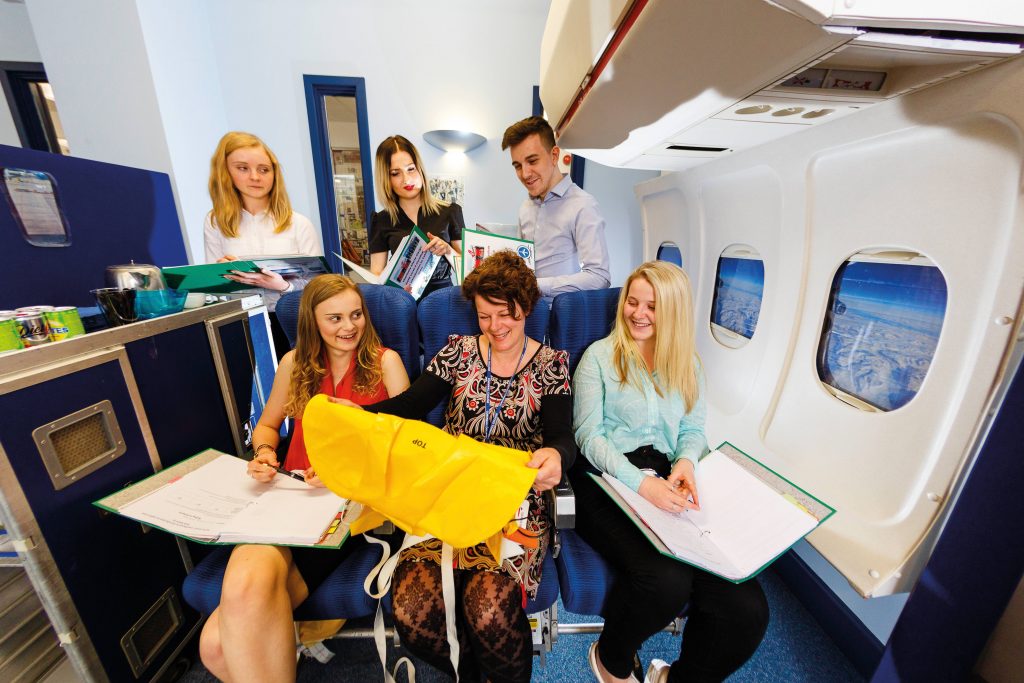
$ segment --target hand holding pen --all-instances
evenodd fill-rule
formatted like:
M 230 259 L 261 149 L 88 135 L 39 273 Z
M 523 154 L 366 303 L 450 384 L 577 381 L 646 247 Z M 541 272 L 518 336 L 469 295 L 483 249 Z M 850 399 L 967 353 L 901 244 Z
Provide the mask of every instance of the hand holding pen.
M 257 447 L 257 452 L 247 466 L 247 474 L 261 483 L 269 483 L 279 473 L 303 481 L 307 479 L 302 475 L 288 471 L 280 467 L 275 450 L 267 444 L 263 444 Z
M 700 510 L 700 505 L 697 491 L 696 476 L 693 462 L 686 458 L 680 458 L 674 466 L 667 480 L 672 486 L 678 490 L 680 495 L 687 501 L 686 509 Z

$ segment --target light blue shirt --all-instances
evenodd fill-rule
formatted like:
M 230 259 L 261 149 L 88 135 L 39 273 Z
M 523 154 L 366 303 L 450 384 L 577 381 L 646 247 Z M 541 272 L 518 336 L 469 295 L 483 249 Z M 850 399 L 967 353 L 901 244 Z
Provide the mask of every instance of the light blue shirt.
M 598 214 L 596 200 L 572 182 L 569 176 L 564 176 L 560 182 L 541 199 L 529 197 L 519 209 L 519 224 L 522 237 L 535 243 L 535 271 L 542 296 L 551 297 L 564 292 L 607 288 L 610 284 L 608 251 L 604 233 L 604 219 Z
M 577 444 L 587 459 L 600 470 L 610 474 L 637 492 L 645 475 L 623 455 L 647 444 L 667 455 L 673 464 L 680 458 L 687 458 L 695 464 L 707 449 L 704 427 L 706 414 L 703 376 L 698 367 L 699 395 L 693 409 L 687 414 L 682 396 L 677 391 L 659 397 L 650 376 L 645 372 L 637 373 L 642 390 L 629 383 L 620 384 L 613 363 L 613 349 L 611 337 L 607 337 L 592 344 L 584 354 L 574 374 L 574 427 Z

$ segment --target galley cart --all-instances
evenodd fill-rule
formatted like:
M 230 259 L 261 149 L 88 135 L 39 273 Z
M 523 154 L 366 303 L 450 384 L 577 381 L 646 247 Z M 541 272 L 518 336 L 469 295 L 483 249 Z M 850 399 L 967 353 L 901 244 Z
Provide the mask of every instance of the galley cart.
M 181 584 L 201 546 L 189 545 L 171 535 L 101 511 L 92 502 L 208 447 L 242 455 L 250 421 L 269 391 L 274 371 L 266 311 L 259 297 L 247 297 L 111 329 L 0 356 L 0 517 L 9 538 L 0 549 L 0 564 L 20 565 L 25 575 L 0 576 L 0 599 L 28 605 L 24 595 L 29 584 L 43 607 L 53 633 L 38 634 L 39 616 L 22 640 L 32 640 L 31 662 L 3 656 L 19 646 L 0 637 L 0 680 L 49 667 L 58 640 L 82 681 L 157 681 L 199 629 L 202 617 L 180 599 Z M 0 623 L 11 609 L 0 603 Z

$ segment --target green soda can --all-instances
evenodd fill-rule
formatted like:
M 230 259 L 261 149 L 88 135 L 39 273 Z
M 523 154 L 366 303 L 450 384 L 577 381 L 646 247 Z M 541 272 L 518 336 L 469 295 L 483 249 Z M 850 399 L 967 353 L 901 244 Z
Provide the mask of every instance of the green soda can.
M 4 315 L 0 317 L 0 353 L 7 351 L 22 349 L 24 348 L 24 344 L 21 338 L 21 327 L 14 316 Z
M 44 313 L 49 328 L 50 340 L 57 341 L 84 334 L 84 328 L 80 316 L 76 307 L 68 306 L 60 306 Z

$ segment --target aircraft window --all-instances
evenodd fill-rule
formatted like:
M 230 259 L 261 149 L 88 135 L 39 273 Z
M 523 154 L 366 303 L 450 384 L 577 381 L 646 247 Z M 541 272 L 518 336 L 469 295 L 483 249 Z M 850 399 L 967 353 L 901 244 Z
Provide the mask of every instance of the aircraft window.
M 723 251 L 718 261 L 711 313 L 711 332 L 717 341 L 731 348 L 740 348 L 753 337 L 757 324 L 763 296 L 764 284 L 764 265 L 759 253 L 752 247 L 745 245 L 732 245 Z
M 678 246 L 670 242 L 664 242 L 659 247 L 656 256 L 656 260 L 664 260 L 672 263 L 678 266 L 682 267 L 682 261 L 681 252 Z
M 888 411 L 898 409 L 910 401 L 919 390 L 929 369 L 942 328 L 947 300 L 946 282 L 940 271 L 929 259 L 914 252 L 881 251 L 857 254 L 839 268 L 834 278 L 818 351 L 817 367 L 820 380 L 835 396 L 856 407 L 871 411 Z

